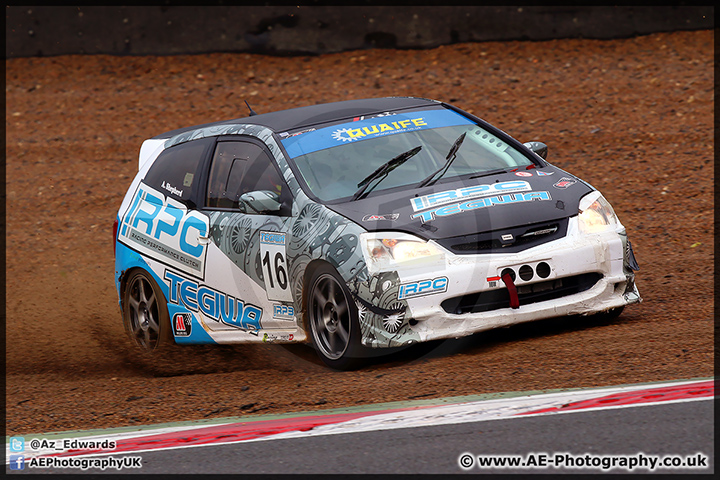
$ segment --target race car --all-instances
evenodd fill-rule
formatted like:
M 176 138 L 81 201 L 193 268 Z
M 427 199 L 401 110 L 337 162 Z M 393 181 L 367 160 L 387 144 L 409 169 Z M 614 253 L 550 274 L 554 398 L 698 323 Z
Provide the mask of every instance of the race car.
M 340 370 L 360 367 L 371 349 L 400 347 L 438 339 L 456 338 L 503 326 L 564 315 L 618 315 L 626 305 L 641 302 L 634 274 L 639 268 L 625 230 L 605 197 L 588 183 L 547 162 L 547 144 L 536 142 L 520 143 L 506 133 L 456 106 L 430 99 L 407 97 L 386 97 L 313 105 L 240 118 L 170 131 L 144 141 L 139 152 L 139 169 L 121 204 L 114 224 L 115 282 L 126 332 L 139 348 L 149 353 L 174 344 L 231 344 L 247 342 L 311 343 L 326 366 Z

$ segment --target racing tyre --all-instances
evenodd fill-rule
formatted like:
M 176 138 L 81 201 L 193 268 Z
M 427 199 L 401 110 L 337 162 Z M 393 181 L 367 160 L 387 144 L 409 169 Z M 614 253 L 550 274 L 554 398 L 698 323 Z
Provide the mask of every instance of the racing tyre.
M 153 278 L 143 270 L 134 270 L 125 284 L 122 299 L 124 326 L 134 345 L 138 347 L 146 356 L 155 355 L 171 347 L 174 343 L 167 307 L 167 303 L 163 293 Z
M 326 263 L 314 270 L 311 275 L 307 292 L 306 310 L 312 343 L 321 360 L 328 366 L 337 370 L 349 370 L 357 368 L 363 364 L 364 358 L 362 354 L 361 336 L 357 308 L 345 283 L 336 270 Z

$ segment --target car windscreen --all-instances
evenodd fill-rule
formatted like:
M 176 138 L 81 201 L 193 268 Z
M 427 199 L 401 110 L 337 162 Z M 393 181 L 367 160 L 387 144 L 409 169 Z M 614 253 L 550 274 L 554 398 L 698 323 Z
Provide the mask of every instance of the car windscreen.
M 374 193 L 389 189 L 416 188 L 435 173 L 437 182 L 458 177 L 523 167 L 532 164 L 531 160 L 513 147 L 461 114 L 444 108 L 400 112 L 312 129 L 287 136 L 281 142 L 311 194 L 323 202 L 350 201 L 367 182 Z M 453 149 L 457 151 L 452 162 L 445 168 Z M 392 168 L 386 168 L 389 161 Z

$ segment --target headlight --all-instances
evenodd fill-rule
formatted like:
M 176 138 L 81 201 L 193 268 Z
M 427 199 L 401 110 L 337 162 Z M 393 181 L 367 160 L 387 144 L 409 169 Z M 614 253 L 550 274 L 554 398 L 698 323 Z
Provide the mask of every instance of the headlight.
M 444 265 L 444 253 L 433 244 L 408 234 L 385 232 L 367 233 L 361 235 L 361 243 L 368 270 L 372 273 L 385 270 L 394 270 L 401 267 Z
M 579 228 L 582 233 L 596 233 L 608 230 L 614 230 L 619 225 L 619 221 L 612 207 L 606 199 L 598 191 L 594 191 L 581 199 L 579 203 Z

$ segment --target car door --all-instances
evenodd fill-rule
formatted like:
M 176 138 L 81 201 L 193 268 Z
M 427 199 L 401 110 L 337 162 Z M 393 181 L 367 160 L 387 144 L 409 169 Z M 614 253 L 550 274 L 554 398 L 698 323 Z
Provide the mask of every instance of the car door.
M 235 135 L 231 137 L 220 137 L 208 166 L 207 185 L 201 211 L 210 218 L 209 241 L 215 248 L 209 249 L 205 283 L 223 292 L 224 296 L 218 297 L 218 321 L 207 326 L 219 330 L 236 329 L 255 334 L 261 330 L 276 329 L 291 329 L 295 327 L 295 308 L 291 291 L 286 248 L 288 244 L 292 195 L 264 143 L 253 137 Z

